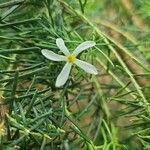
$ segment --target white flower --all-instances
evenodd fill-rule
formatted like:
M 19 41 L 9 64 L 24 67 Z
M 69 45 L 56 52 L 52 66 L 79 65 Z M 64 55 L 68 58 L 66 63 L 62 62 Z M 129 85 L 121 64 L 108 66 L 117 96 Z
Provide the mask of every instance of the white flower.
M 44 56 L 48 59 L 55 61 L 66 61 L 66 63 L 62 70 L 58 76 L 56 80 L 56 87 L 59 87 L 65 84 L 69 76 L 72 65 L 75 64 L 79 67 L 81 68 L 88 73 L 96 75 L 97 73 L 97 72 L 96 68 L 92 65 L 84 61 L 80 60 L 75 57 L 79 56 L 77 55 L 88 48 L 95 46 L 95 42 L 93 41 L 86 41 L 78 45 L 76 49 L 71 54 L 65 45 L 63 39 L 59 38 L 56 39 L 56 44 L 60 50 L 64 53 L 65 56 L 56 54 L 54 52 L 44 49 L 41 51 Z

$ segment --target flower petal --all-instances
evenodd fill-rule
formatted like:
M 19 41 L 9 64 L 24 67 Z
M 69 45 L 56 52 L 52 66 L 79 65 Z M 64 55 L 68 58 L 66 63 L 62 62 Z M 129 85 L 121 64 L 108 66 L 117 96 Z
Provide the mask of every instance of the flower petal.
M 56 44 L 61 51 L 66 55 L 70 53 L 69 52 L 66 46 L 65 45 L 65 44 L 62 38 L 57 38 L 56 40 Z
M 56 80 L 56 85 L 54 86 L 59 87 L 65 84 L 67 80 L 68 79 L 72 64 L 70 63 L 66 63 L 62 70 L 58 76 Z
M 83 51 L 91 47 L 95 46 L 96 43 L 93 41 L 86 41 L 78 45 L 76 49 L 74 50 L 73 54 L 76 56 Z
M 92 65 L 84 61 L 82 61 L 78 59 L 76 59 L 74 63 L 79 67 L 81 68 L 88 73 L 96 75 L 97 73 L 98 75 L 97 69 Z
M 61 55 L 56 54 L 53 52 L 45 49 L 44 48 L 41 52 L 46 58 L 54 61 L 62 61 L 66 60 L 66 57 Z

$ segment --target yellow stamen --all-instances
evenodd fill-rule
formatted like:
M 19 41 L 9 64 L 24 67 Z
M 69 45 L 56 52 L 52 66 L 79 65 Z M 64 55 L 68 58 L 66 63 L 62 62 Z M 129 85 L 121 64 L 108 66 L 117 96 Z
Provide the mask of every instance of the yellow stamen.
M 75 60 L 76 59 L 74 55 L 72 54 L 68 54 L 67 56 L 67 60 L 69 63 L 73 63 Z

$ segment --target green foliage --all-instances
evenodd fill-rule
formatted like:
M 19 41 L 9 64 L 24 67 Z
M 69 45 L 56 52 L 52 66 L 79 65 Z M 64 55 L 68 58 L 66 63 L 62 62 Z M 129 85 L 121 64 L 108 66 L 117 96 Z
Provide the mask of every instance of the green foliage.
M 0 122 L 0 149 L 5 150 L 11 150 L 18 149 L 25 150 L 38 149 L 43 150 L 50 149 L 54 150 L 58 149 L 73 150 L 79 149 L 98 150 L 150 150 L 150 83 L 150 69 L 149 65 L 150 59 L 149 40 L 150 36 L 149 27 L 150 21 L 145 19 L 149 17 L 149 4 L 148 0 L 144 2 L 138 1 L 129 2 L 135 12 L 144 12 L 134 14 L 124 6 L 123 0 L 110 1 L 106 0 L 99 2 L 99 0 L 81 0 L 77 1 L 71 0 L 14 0 L 7 1 L 1 0 L 0 3 Z M 99 74 L 96 76 L 89 75 L 74 65 L 70 76 L 66 84 L 60 88 L 55 88 L 55 81 L 64 64 L 63 62 L 56 62 L 50 61 L 42 56 L 41 50 L 46 48 L 57 53 L 61 53 L 56 46 L 55 41 L 57 37 L 62 37 L 71 52 L 78 44 L 86 40 L 94 40 L 97 46 L 79 55 L 83 59 L 93 64 L 97 67 Z

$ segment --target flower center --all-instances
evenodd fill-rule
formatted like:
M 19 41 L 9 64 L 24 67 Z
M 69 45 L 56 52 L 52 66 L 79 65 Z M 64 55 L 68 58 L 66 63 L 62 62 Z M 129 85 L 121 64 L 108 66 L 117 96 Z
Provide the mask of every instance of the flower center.
M 72 54 L 68 54 L 67 56 L 67 60 L 69 63 L 73 63 L 75 61 L 76 57 Z

